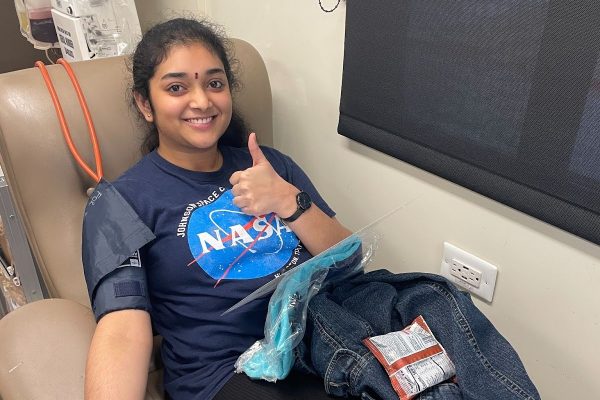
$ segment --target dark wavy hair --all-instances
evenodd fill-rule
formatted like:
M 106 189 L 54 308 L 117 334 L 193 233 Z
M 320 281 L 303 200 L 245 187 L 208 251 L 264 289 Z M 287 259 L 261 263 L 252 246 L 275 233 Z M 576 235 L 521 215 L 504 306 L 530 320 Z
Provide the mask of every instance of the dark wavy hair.
M 136 110 L 133 93 L 136 93 L 149 101 L 151 107 L 149 88 L 149 81 L 154 76 L 157 66 L 163 61 L 172 47 L 179 45 L 201 44 L 218 57 L 223 64 L 225 72 L 232 95 L 240 88 L 234 69 L 238 66 L 238 61 L 232 57 L 232 44 L 225 36 L 221 27 L 210 22 L 184 18 L 176 18 L 156 25 L 146 32 L 138 44 L 132 57 L 130 64 L 133 80 L 131 91 L 131 100 Z M 230 124 L 219 140 L 219 144 L 237 147 L 243 147 L 247 144 L 248 134 L 248 129 L 241 115 L 234 108 Z M 141 145 L 142 154 L 149 153 L 158 147 L 159 141 L 158 131 L 155 124 L 147 122 L 140 113 L 141 120 L 148 125 L 148 131 Z

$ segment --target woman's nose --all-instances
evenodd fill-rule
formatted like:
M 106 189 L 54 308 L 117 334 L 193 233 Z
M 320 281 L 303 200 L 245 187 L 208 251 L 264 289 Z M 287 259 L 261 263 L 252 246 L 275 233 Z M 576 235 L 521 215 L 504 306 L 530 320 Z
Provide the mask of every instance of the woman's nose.
M 190 103 L 190 107 L 199 109 L 204 110 L 209 108 L 213 105 L 209 97 L 205 91 L 201 89 L 197 89 L 193 91 L 192 96 Z

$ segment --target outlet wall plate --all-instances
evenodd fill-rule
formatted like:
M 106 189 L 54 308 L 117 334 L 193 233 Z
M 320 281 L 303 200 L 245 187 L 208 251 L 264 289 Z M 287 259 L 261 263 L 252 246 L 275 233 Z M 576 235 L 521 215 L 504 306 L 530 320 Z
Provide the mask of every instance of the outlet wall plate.
M 479 288 L 481 284 L 482 272 L 475 268 L 471 267 L 456 259 L 452 259 L 449 267 L 451 275 L 468 284 L 476 288 Z
M 497 276 L 497 267 L 445 241 L 441 267 L 441 275 L 447 278 L 456 285 L 489 302 L 492 302 Z

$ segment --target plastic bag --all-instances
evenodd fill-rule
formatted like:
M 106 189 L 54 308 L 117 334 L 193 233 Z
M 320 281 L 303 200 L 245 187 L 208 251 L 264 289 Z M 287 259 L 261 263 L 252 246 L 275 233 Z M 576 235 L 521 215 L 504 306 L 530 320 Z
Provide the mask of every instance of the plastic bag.
M 389 221 L 392 215 L 403 209 L 417 198 L 407 201 L 395 209 L 361 229 L 347 238 L 318 255 L 259 288 L 229 309 L 224 314 L 232 311 L 255 299 L 275 291 L 271 297 L 264 329 L 265 338 L 256 342 L 239 357 L 235 364 L 236 373 L 246 373 L 250 378 L 266 380 L 272 382 L 286 378 L 295 362 L 294 349 L 301 341 L 305 333 L 308 304 L 324 283 L 333 283 L 361 274 L 373 259 L 382 235 L 375 228 L 383 221 Z
M 264 330 L 265 338 L 255 343 L 239 357 L 235 364 L 236 373 L 244 372 L 253 379 L 262 379 L 273 382 L 283 379 L 288 375 L 294 363 L 294 349 L 301 341 L 305 333 L 307 310 L 309 301 L 319 290 L 327 276 L 327 281 L 335 281 L 347 278 L 362 272 L 371 259 L 378 241 L 378 235 L 368 229 L 350 236 L 341 242 L 284 274 L 271 298 Z M 266 284 L 261 292 L 269 291 L 271 285 Z
M 70 61 L 74 61 L 117 56 L 132 53 L 141 36 L 141 31 L 136 6 L 134 0 L 52 0 L 52 16 L 55 23 L 63 57 Z
M 51 0 L 15 0 L 15 9 L 18 17 L 21 34 L 37 49 L 44 50 L 59 46 L 54 24 L 51 14 Z

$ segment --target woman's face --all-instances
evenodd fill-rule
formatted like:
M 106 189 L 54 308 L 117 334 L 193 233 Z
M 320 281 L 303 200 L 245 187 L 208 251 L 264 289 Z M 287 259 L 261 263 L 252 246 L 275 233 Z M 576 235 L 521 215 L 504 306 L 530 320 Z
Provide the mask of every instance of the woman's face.
M 166 159 L 173 162 L 190 156 L 194 157 L 201 153 L 212 154 L 216 149 L 217 143 L 230 123 L 232 112 L 232 98 L 223 64 L 218 57 L 201 44 L 191 44 L 189 45 L 178 45 L 171 48 L 163 62 L 157 66 L 154 76 L 149 80 L 149 91 L 152 110 L 147 103 L 139 105 L 146 119 L 156 125 L 159 136 L 159 153 Z

